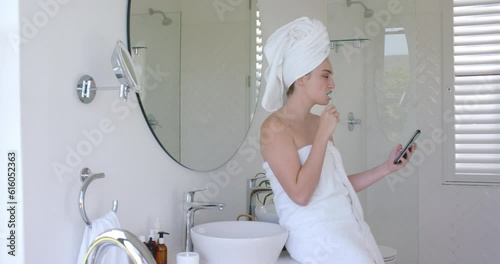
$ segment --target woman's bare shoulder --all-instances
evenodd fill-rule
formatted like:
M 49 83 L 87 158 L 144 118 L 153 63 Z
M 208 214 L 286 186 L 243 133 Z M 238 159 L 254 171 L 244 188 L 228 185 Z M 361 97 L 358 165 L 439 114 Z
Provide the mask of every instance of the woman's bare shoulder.
M 269 117 L 266 118 L 261 127 L 261 132 L 265 132 L 270 133 L 268 132 L 275 133 L 279 133 L 283 132 L 288 129 L 289 126 L 287 122 L 277 114 L 276 113 L 272 113 Z
M 260 134 L 260 138 L 261 150 L 264 150 L 264 146 L 274 147 L 273 148 L 281 146 L 283 143 L 287 144 L 294 142 L 293 138 L 293 134 L 287 121 L 274 112 L 262 123 Z

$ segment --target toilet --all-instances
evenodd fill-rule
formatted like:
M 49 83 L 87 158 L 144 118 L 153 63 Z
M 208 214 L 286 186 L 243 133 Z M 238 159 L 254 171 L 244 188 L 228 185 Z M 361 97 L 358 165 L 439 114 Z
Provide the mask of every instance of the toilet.
M 380 250 L 385 264 L 397 264 L 397 250 L 391 247 L 386 246 L 382 245 L 378 245 L 378 246 Z
M 386 246 L 382 245 L 378 245 L 378 246 L 380 250 L 385 264 L 397 264 L 397 250 L 391 247 Z M 276 264 L 299 264 L 299 263 L 292 259 L 286 250 L 284 250 L 281 254 Z

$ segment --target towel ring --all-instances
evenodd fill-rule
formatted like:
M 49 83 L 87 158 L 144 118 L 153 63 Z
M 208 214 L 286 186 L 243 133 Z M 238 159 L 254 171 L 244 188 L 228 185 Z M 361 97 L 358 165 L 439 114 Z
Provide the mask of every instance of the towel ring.
M 87 168 L 85 168 L 81 170 L 80 175 L 80 179 L 83 183 L 81 187 L 79 198 L 79 206 L 80 214 L 83 219 L 83 220 L 87 225 L 91 226 L 91 222 L 86 214 L 85 205 L 84 200 L 85 202 L 85 194 L 88 187 L 90 183 L 96 179 L 102 178 L 106 177 L 104 173 L 100 173 L 92 174 L 91 170 Z M 118 201 L 114 199 L 112 206 L 112 210 L 117 213 L 118 205 Z

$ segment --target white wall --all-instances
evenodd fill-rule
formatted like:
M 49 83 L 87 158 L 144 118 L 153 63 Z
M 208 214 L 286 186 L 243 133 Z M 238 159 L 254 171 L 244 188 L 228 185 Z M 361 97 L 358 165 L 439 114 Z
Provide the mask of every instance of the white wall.
M 181 247 L 182 231 L 182 215 L 179 210 L 182 191 L 202 187 L 211 187 L 205 197 L 228 204 L 226 210 L 219 212 L 199 212 L 197 222 L 231 219 L 245 210 L 245 180 L 261 170 L 261 159 L 258 153 L 258 128 L 267 114 L 259 108 L 248 137 L 230 166 L 224 166 L 215 172 L 200 173 L 187 170 L 174 162 L 159 147 L 150 133 L 134 100 L 125 105 L 119 103 L 116 92 L 107 91 L 99 92 L 93 104 L 84 105 L 77 100 L 74 87 L 81 74 L 91 74 L 101 86 L 118 84 L 109 66 L 109 59 L 116 39 L 126 40 L 125 25 L 126 2 L 122 0 L 103 1 L 91 0 L 83 2 L 59 0 L 59 10 L 40 26 L 21 47 L 21 85 L 16 84 L 15 70 L 12 66 L 19 62 L 15 55 L 3 57 L 1 67 L 3 76 L 14 70 L 9 81 L 9 94 L 2 82 L 2 98 L 7 94 L 14 99 L 20 93 L 20 106 L 13 99 L 7 102 L 8 109 L 14 113 L 20 108 L 21 117 L 4 113 L 5 103 L 2 99 L 2 146 L 11 147 L 22 153 L 22 202 L 18 216 L 25 220 L 24 235 L 17 240 L 22 252 L 17 263 L 43 263 L 73 263 L 76 258 L 84 226 L 77 209 L 77 197 L 81 183 L 77 179 L 78 170 L 87 166 L 97 172 L 106 172 L 106 178 L 94 182 L 87 192 L 88 215 L 92 220 L 110 209 L 111 200 L 118 199 L 120 204 L 118 212 L 123 227 L 137 234 L 147 234 L 148 218 L 156 215 L 164 217 L 165 230 L 172 234 L 167 240 L 170 258 Z M 496 263 L 499 258 L 497 251 L 499 240 L 498 230 L 500 191 L 494 187 L 441 186 L 442 160 L 442 147 L 438 146 L 423 162 L 418 171 L 419 196 L 419 263 Z M 432 0 L 418 0 L 417 5 L 418 92 L 421 99 L 418 106 L 419 123 L 424 133 L 420 141 L 430 137 L 429 132 L 442 127 L 441 120 L 441 39 L 439 6 Z M 260 2 L 265 38 L 280 25 L 300 16 L 324 17 L 324 2 L 299 0 L 265 1 Z M 8 28 L 2 23 L 2 35 L 15 29 L 16 20 L 26 29 L 27 22 L 44 12 L 38 1 L 20 2 L 19 18 L 14 18 L 16 5 L 12 4 L 0 9 L 3 21 L 8 21 Z M 103 139 L 79 160 L 67 160 L 69 154 L 90 141 L 84 133 L 98 130 L 102 120 L 111 122 L 112 132 L 103 134 Z M 68 166 L 70 170 L 58 176 L 52 166 L 56 162 Z M 15 137 L 20 126 L 22 142 L 4 146 Z M 16 263 L 10 258 L 5 262 L 4 244 L 0 244 L 2 263 Z M 6 123 L 15 125 L 9 127 L 9 138 L 5 138 Z M 4 236 L 5 226 L 2 221 L 0 232 Z M 281 7 L 285 4 L 289 7 L 285 13 Z
M 231 162 L 214 172 L 201 173 L 187 170 L 170 159 L 157 144 L 150 132 L 133 97 L 125 104 L 118 99 L 118 91 L 99 91 L 93 103 L 84 106 L 77 98 L 75 88 L 77 80 L 84 74 L 91 74 L 99 86 L 119 85 L 108 62 L 117 39 L 125 41 L 126 1 L 54 1 L 49 9 L 44 9 L 38 1 L 19 2 L 20 8 L 19 17 L 11 19 L 14 23 L 19 20 L 23 31 L 32 25 L 31 31 L 25 31 L 23 36 L 30 36 L 21 47 L 20 71 L 21 84 L 17 87 L 13 81 L 12 94 L 20 93 L 20 107 L 21 117 L 15 117 L 14 122 L 20 122 L 22 145 L 18 150 L 22 155 L 23 202 L 18 213 L 19 218 L 24 215 L 24 236 L 18 239 L 18 245 L 24 248 L 18 263 L 37 263 L 74 263 L 77 257 L 84 226 L 77 207 L 77 198 L 81 184 L 77 176 L 81 168 L 88 167 L 95 172 L 106 172 L 106 178 L 95 181 L 88 189 L 86 198 L 87 210 L 90 219 L 95 219 L 109 210 L 113 199 L 119 200 L 118 214 L 123 228 L 138 234 L 147 234 L 151 216 L 162 216 L 165 231 L 172 233 L 167 239 L 170 262 L 181 247 L 182 237 L 182 214 L 180 208 L 183 191 L 208 187 L 208 191 L 201 198 L 228 203 L 223 212 L 199 212 L 196 217 L 197 223 L 225 219 L 234 219 L 236 215 L 245 211 L 245 194 L 246 179 L 254 176 L 261 168 L 262 161 L 259 154 L 257 132 L 266 114 L 260 108 L 249 135 L 240 149 L 239 153 Z M 264 34 L 299 15 L 313 15 L 322 13 L 321 4 L 311 4 L 296 0 L 297 8 L 285 15 L 277 17 L 270 14 L 282 9 L 274 2 L 262 4 L 262 15 Z M 2 124 L 11 120 L 2 115 Z M 311 9 L 304 14 L 304 5 Z M 2 71 L 8 67 L 2 63 Z M 37 23 L 32 19 L 43 19 Z M 10 257 L 6 263 L 12 263 Z
M 261 165 L 255 143 L 247 143 L 242 148 L 242 154 L 234 160 L 229 168 L 223 167 L 216 173 L 199 173 L 187 170 L 170 159 L 157 144 L 150 133 L 133 96 L 126 105 L 118 99 L 118 91 L 99 91 L 93 103 L 84 106 L 77 98 L 75 88 L 77 80 L 84 74 L 92 75 L 99 86 L 119 85 L 110 66 L 110 57 L 116 41 L 120 39 L 125 41 L 126 1 L 95 1 L 57 1 L 57 9 L 53 6 L 50 16 L 37 1 L 19 3 L 22 29 L 28 26 L 25 21 L 47 17 L 47 21 L 39 24 L 37 31 L 21 48 L 21 86 L 11 86 L 13 96 L 20 91 L 21 125 L 23 173 L 23 202 L 20 206 L 19 217 L 24 213 L 25 225 L 25 235 L 17 241 L 25 246 L 24 257 L 27 263 L 74 263 L 77 257 L 84 226 L 77 207 L 77 198 L 81 184 L 77 176 L 81 168 L 88 167 L 95 172 L 106 172 L 106 178 L 95 181 L 87 190 L 87 210 L 90 218 L 95 219 L 109 210 L 113 199 L 119 200 L 118 214 L 123 227 L 137 234 L 147 234 L 149 227 L 148 219 L 153 216 L 163 216 L 164 229 L 172 234 L 167 239 L 169 248 L 174 252 L 180 250 L 182 239 L 182 214 L 180 208 L 183 191 L 206 187 L 210 188 L 204 196 L 211 200 L 228 203 L 227 208 L 222 212 L 204 212 L 196 215 L 199 222 L 220 219 L 233 219 L 244 210 L 245 196 L 232 197 L 234 193 L 244 193 L 245 179 L 254 175 Z M 56 171 L 54 165 L 66 169 Z
M 0 171 L 2 171 L 0 178 L 0 188 L 1 192 L 0 201 L 2 213 L 0 215 L 0 263 L 10 263 L 15 264 L 24 262 L 24 256 L 19 253 L 24 251 L 22 240 L 24 232 L 23 224 L 22 195 L 23 180 L 21 176 L 22 170 L 22 156 L 20 130 L 21 132 L 20 115 L 21 104 L 20 99 L 20 92 L 18 88 L 20 84 L 19 51 L 19 44 L 18 39 L 14 37 L 18 34 L 20 21 L 18 16 L 19 6 L 17 2 L 13 1 L 5 2 L 0 3 L 0 48 L 3 52 L 0 64 L 0 131 L 0 151 L 2 158 L 0 165 Z M 8 202 L 16 202 L 19 204 L 8 204 Z M 8 194 L 13 195 L 11 200 Z
M 77 256 L 84 225 L 79 215 L 76 202 L 80 184 L 76 176 L 81 168 L 88 167 L 95 172 L 106 172 L 106 178 L 95 182 L 89 188 L 87 194 L 87 210 L 90 218 L 94 219 L 109 210 L 111 200 L 117 199 L 120 204 L 118 213 L 123 227 L 139 234 L 145 234 L 148 227 L 148 217 L 154 215 L 164 216 L 166 229 L 173 232 L 171 247 L 179 243 L 180 231 L 176 231 L 180 218 L 166 215 L 181 199 L 181 192 L 196 175 L 187 173 L 165 156 L 150 135 L 134 100 L 130 98 L 130 104 L 124 104 L 117 100 L 117 91 L 99 91 L 93 104 L 85 105 L 78 101 L 74 89 L 76 82 L 83 73 L 92 75 L 99 86 L 118 85 L 110 67 L 110 56 L 117 39 L 125 40 L 125 23 L 126 1 L 98 1 L 84 2 L 70 1 L 59 9 L 28 43 L 22 46 L 21 70 L 22 136 L 24 167 L 24 205 L 26 234 L 24 238 L 26 263 L 45 262 L 73 263 Z M 46 11 L 36 2 L 22 2 L 21 7 L 21 18 L 31 19 Z M 186 174 L 178 185 L 175 178 L 169 175 Z M 54 170 L 54 165 L 66 166 L 67 170 L 63 172 Z M 65 250 L 56 245 L 63 241 Z M 93 140 L 88 139 L 89 132 L 93 134 Z M 109 129 L 101 129 L 106 122 Z M 99 132 L 103 138 L 96 137 Z
M 442 32 L 441 23 L 445 18 L 443 13 L 451 1 L 442 1 L 422 0 L 417 2 L 417 47 L 419 51 L 417 79 L 419 96 L 420 100 L 418 107 L 419 124 L 424 132 L 421 142 L 425 140 L 425 145 L 421 143 L 422 154 L 418 173 L 419 183 L 419 249 L 420 263 L 424 264 L 445 263 L 466 264 L 473 263 L 498 263 L 500 258 L 498 250 L 500 243 L 500 230 L 498 225 L 500 218 L 500 188 L 496 186 L 486 187 L 470 186 L 442 185 L 444 169 L 443 159 L 444 141 L 451 136 L 444 137 L 437 132 L 444 130 L 443 115 L 444 109 L 442 103 L 443 97 L 451 95 L 444 92 L 448 84 L 443 82 L 443 62 L 442 51 L 451 47 L 443 45 L 443 36 L 449 32 Z

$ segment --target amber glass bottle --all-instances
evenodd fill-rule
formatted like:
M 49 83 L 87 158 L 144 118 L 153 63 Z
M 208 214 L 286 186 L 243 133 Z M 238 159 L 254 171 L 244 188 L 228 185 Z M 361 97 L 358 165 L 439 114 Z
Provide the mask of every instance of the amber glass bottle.
M 159 236 L 156 254 L 155 255 L 156 264 L 167 264 L 168 253 L 167 251 L 168 249 L 165 242 L 165 238 L 163 236 L 164 234 L 168 234 L 166 235 L 170 234 L 166 232 L 158 232 Z

